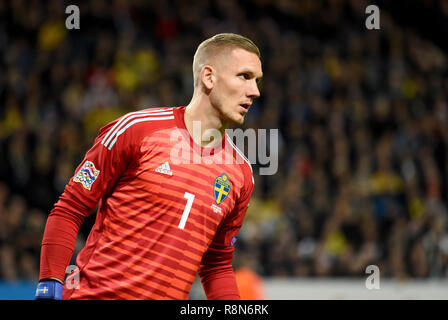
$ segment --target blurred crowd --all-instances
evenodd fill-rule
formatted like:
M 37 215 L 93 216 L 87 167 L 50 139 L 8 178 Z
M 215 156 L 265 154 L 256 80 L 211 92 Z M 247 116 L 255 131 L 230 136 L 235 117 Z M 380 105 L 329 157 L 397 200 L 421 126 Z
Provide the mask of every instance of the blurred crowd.
M 279 129 L 279 168 L 277 174 L 269 176 L 258 175 L 258 164 L 254 164 L 256 188 L 236 248 L 235 267 L 250 267 L 262 276 L 296 276 L 303 277 L 364 276 L 366 267 L 373 264 L 380 268 L 381 276 L 398 279 L 448 277 L 448 156 L 448 55 L 438 45 L 411 27 L 402 25 L 386 10 L 381 10 L 381 30 L 367 30 L 365 25 L 367 1 L 334 0 L 275 1 L 197 0 L 145 1 L 135 0 L 53 1 L 0 0 L 0 279 L 38 279 L 40 243 L 47 216 L 102 126 L 127 112 L 150 107 L 185 105 L 190 101 L 193 87 L 191 65 L 196 46 L 206 38 L 220 32 L 236 32 L 251 38 L 261 49 L 264 75 L 260 96 L 246 117 L 244 128 Z M 65 7 L 74 3 L 80 7 L 80 30 L 67 30 Z M 448 20 L 448 2 L 427 0 L 444 18 Z M 81 244 L 94 220 L 93 212 L 78 236 Z

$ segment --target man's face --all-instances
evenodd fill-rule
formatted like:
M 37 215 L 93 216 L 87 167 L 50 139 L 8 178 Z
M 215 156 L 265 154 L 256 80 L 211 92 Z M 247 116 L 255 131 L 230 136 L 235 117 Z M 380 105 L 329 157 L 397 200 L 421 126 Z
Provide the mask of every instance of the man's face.
M 239 125 L 243 124 L 245 115 L 246 115 L 254 99 L 261 96 L 257 85 L 259 80 L 262 76 L 262 71 L 261 62 L 257 55 L 240 48 L 235 48 L 219 58 L 216 64 L 215 73 L 215 81 L 210 94 L 210 100 L 214 108 L 216 108 L 221 115 L 221 119 L 226 122 Z

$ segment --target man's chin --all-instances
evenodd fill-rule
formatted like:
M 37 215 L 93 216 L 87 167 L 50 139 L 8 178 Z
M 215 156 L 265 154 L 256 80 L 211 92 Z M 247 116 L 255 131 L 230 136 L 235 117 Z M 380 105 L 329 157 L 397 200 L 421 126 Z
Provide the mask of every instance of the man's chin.
M 234 115 L 225 117 L 225 122 L 230 125 L 234 125 L 239 126 L 243 124 L 245 116 L 240 114 L 238 114 Z
M 229 122 L 233 125 L 243 125 L 244 121 L 244 116 L 240 116 L 242 117 L 234 118 L 233 121 Z

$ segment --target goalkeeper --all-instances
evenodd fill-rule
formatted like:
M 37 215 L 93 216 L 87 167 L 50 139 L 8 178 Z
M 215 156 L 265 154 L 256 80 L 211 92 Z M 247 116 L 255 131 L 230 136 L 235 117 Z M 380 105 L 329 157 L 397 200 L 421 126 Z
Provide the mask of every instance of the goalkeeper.
M 198 273 L 208 299 L 240 299 L 232 266 L 235 239 L 242 225 L 254 185 L 251 165 L 224 132 L 230 124 L 241 125 L 254 99 L 259 97 L 258 80 L 263 76 L 259 50 L 252 41 L 240 35 L 226 33 L 213 36 L 198 45 L 193 61 L 194 93 L 188 106 L 148 109 L 127 114 L 103 127 L 48 217 L 41 247 L 40 279 L 36 292 L 36 298 L 65 299 L 187 299 L 194 279 Z M 98 205 L 97 216 L 84 247 L 76 258 L 77 271 L 68 275 L 66 281 L 80 280 L 72 289 L 63 286 L 65 271 L 73 253 L 77 233 L 86 217 Z M 195 136 L 192 129 L 199 123 L 203 132 L 213 129 L 221 134 L 221 139 L 212 141 L 203 135 Z M 199 153 L 202 158 L 226 159 L 225 162 L 205 162 L 179 161 L 179 157 L 183 159 L 194 159 Z M 180 157 L 174 150 L 183 145 Z

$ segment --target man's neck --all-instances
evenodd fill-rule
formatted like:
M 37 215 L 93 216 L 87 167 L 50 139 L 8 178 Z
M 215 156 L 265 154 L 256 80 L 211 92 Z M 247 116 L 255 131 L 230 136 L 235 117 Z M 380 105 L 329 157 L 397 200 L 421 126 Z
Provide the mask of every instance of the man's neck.
M 227 127 L 227 123 L 223 122 L 217 110 L 210 105 L 208 101 L 200 101 L 202 100 L 193 98 L 191 102 L 187 105 L 184 116 L 185 124 L 190 135 L 197 144 L 206 147 L 213 147 L 221 143 L 224 136 L 225 130 Z

